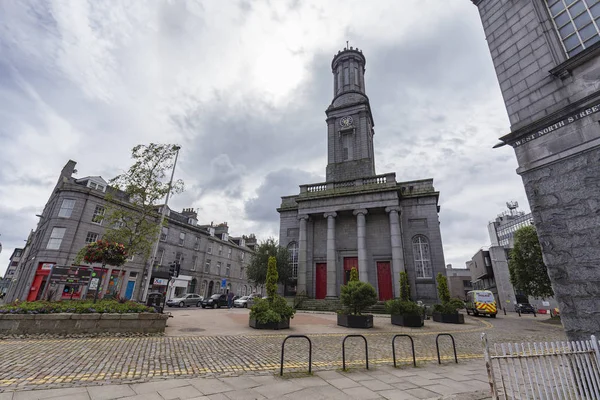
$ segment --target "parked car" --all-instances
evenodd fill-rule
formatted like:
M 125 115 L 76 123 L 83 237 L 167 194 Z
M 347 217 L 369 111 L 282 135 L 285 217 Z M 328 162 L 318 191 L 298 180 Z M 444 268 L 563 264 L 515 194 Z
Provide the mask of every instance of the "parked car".
M 213 294 L 210 298 L 202 300 L 202 305 L 201 303 L 202 308 L 220 308 L 221 306 L 226 307 L 228 306 L 227 298 L 227 294 Z
M 248 304 L 247 305 L 249 296 L 244 296 L 235 300 L 234 301 L 234 307 L 245 308 L 247 308 Z
M 166 301 L 166 305 L 170 307 L 178 306 L 181 307 L 188 307 L 194 305 L 198 307 L 200 306 L 203 299 L 203 297 L 197 294 L 187 293 L 175 298 L 170 299 Z
M 533 306 L 531 304 L 527 303 L 519 303 L 515 305 L 515 312 L 526 313 L 535 313 L 537 312 Z

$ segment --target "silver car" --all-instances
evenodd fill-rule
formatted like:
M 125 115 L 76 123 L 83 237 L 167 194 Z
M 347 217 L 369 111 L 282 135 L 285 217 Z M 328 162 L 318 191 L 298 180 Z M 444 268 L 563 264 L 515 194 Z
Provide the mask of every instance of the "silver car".
M 248 308 L 248 302 L 249 296 L 244 296 L 240 298 L 235 300 L 233 304 L 234 307 Z
M 188 293 L 182 295 L 178 297 L 167 300 L 166 305 L 170 307 L 178 306 L 181 307 L 188 307 L 193 306 L 200 307 L 203 297 L 197 294 L 192 293 Z

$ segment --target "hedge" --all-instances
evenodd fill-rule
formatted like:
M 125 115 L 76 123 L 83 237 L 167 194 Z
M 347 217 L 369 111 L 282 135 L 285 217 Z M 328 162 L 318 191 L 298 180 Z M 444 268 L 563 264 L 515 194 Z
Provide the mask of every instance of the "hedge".
M 120 302 L 116 300 L 103 300 L 99 301 L 94 304 L 92 300 L 67 300 L 55 302 L 44 301 L 24 302 L 18 302 L 6 305 L 0 306 L 0 314 L 40 314 L 63 313 L 74 313 L 78 314 L 91 313 L 117 313 L 121 314 L 126 313 L 155 312 L 154 308 L 148 307 L 142 304 L 132 301 Z

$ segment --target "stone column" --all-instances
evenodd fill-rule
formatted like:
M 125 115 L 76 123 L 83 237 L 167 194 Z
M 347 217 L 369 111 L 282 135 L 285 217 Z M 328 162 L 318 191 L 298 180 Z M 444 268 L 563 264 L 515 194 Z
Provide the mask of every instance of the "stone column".
M 384 210 L 389 214 L 389 219 L 391 239 L 392 261 L 392 281 L 393 281 L 395 297 L 400 297 L 399 273 L 404 271 L 403 246 L 399 218 L 400 206 L 395 206 L 393 207 L 388 207 Z
M 327 291 L 326 298 L 337 298 L 337 281 L 336 250 L 335 227 L 335 218 L 338 214 L 335 212 L 324 213 L 324 217 L 327 218 Z
M 360 281 L 365 282 L 369 282 L 368 279 L 367 250 L 366 252 L 366 222 L 365 217 L 367 213 L 367 209 L 356 209 L 353 213 L 357 218 L 357 241 L 358 253 L 359 277 Z
M 307 284 L 306 280 L 307 274 L 307 223 L 309 216 L 307 215 L 299 215 L 298 218 L 300 223 L 299 236 L 298 261 L 297 293 L 299 295 L 307 295 Z

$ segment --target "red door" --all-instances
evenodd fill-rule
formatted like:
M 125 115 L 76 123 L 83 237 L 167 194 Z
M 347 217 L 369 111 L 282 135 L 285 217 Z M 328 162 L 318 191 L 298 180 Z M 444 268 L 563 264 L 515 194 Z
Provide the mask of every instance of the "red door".
M 381 301 L 385 301 L 393 298 L 393 292 L 391 275 L 390 262 L 377 262 L 377 268 L 379 300 Z
M 350 272 L 352 268 L 356 268 L 358 272 L 358 258 L 356 257 L 347 257 L 345 258 L 344 259 L 344 285 L 345 283 L 346 285 L 350 278 Z
M 316 263 L 316 288 L 315 299 L 323 299 L 326 297 L 327 289 L 327 263 Z
M 40 290 L 43 283 L 43 281 L 45 277 L 44 275 L 38 275 L 40 274 L 36 275 L 30 289 L 30 291 L 27 298 L 27 301 L 34 301 L 38 298 L 38 294 L 40 294 Z

